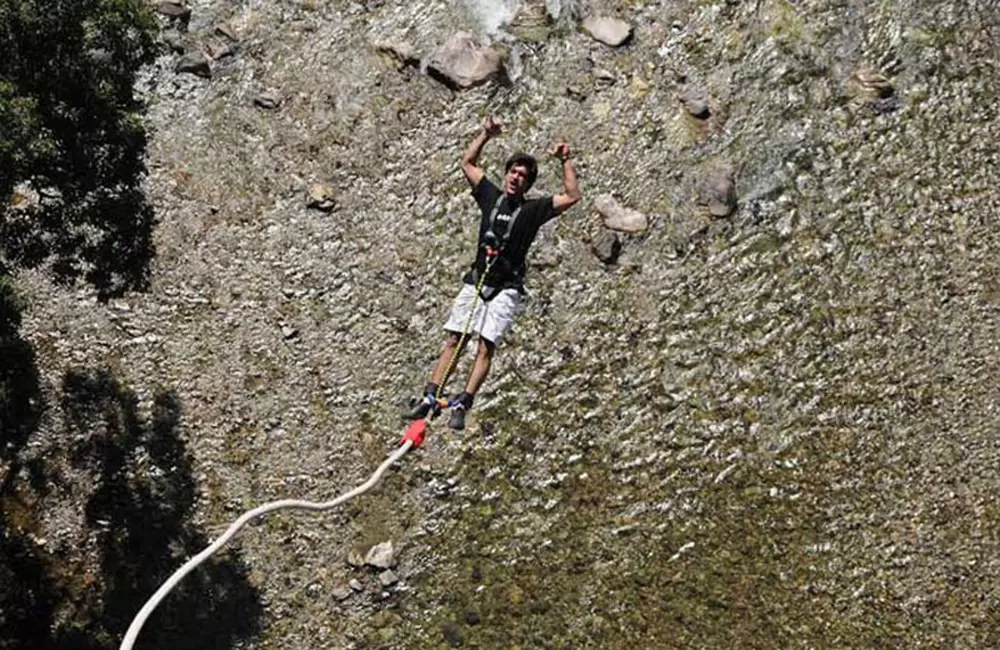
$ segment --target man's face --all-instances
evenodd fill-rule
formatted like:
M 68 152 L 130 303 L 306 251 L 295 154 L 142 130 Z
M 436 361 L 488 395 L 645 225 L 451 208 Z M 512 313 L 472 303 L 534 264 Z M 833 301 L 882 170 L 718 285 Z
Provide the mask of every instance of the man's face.
M 524 165 L 516 163 L 510 167 L 505 176 L 505 191 L 508 195 L 521 196 L 527 188 L 528 168 Z

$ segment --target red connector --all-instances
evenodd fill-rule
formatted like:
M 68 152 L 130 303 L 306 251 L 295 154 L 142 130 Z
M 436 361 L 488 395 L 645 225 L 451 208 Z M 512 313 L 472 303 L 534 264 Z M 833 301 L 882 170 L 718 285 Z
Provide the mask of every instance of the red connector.
M 401 441 L 401 445 L 409 441 L 413 442 L 413 447 L 419 447 L 423 443 L 426 431 L 426 423 L 424 419 L 419 419 L 412 422 L 407 429 Z

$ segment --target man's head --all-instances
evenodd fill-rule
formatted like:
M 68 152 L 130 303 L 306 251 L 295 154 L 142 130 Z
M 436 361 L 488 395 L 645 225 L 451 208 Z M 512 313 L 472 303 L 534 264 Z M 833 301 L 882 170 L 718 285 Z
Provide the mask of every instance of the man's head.
M 514 154 L 507 160 L 505 167 L 504 192 L 519 198 L 533 185 L 537 177 L 538 169 L 536 159 L 528 154 L 519 152 Z

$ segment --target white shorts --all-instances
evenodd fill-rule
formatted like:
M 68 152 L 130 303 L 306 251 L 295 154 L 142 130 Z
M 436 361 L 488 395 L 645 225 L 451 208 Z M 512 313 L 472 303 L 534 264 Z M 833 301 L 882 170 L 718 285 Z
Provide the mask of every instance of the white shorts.
M 464 284 L 455 299 L 447 322 L 444 327 L 445 331 L 461 334 L 468 325 L 470 336 L 476 334 L 498 346 L 502 338 L 512 325 L 521 303 L 521 293 L 516 289 L 503 289 L 488 301 L 484 301 L 480 296 L 477 301 L 475 286 Z M 469 324 L 469 316 L 473 306 L 475 301 L 475 313 Z

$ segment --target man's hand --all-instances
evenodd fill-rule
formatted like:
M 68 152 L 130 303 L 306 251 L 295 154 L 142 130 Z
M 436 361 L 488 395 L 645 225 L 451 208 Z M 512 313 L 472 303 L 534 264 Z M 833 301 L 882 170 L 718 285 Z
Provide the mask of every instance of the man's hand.
M 556 215 L 560 214 L 579 202 L 582 196 L 578 184 L 574 166 L 570 161 L 570 146 L 564 139 L 550 147 L 547 153 L 561 161 L 563 165 L 564 191 L 553 196 L 553 208 Z
M 499 119 L 493 116 L 490 116 L 485 119 L 483 129 L 486 136 L 491 138 L 501 134 L 502 130 L 502 124 Z
M 562 140 L 554 145 L 547 151 L 548 155 L 558 158 L 560 161 L 565 162 L 570 158 L 570 145 L 564 140 Z
M 502 123 L 492 115 L 485 119 L 482 132 L 478 133 L 466 149 L 461 161 L 461 167 L 472 188 L 476 188 L 484 176 L 484 172 L 478 165 L 477 161 L 484 144 L 493 137 L 500 134 L 502 130 Z

